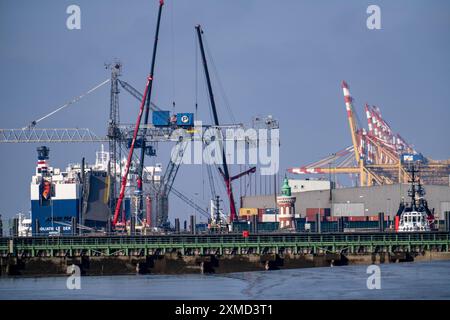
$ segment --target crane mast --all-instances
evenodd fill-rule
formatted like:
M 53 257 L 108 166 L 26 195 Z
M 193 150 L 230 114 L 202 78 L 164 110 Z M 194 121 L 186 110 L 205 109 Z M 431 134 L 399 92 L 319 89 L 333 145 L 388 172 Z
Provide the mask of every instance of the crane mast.
M 196 29 L 199 43 L 204 70 L 207 83 L 207 86 L 210 100 L 215 126 L 219 126 L 220 125 L 217 112 L 215 101 L 212 89 L 210 77 L 203 43 L 202 34 L 203 32 L 200 25 L 196 25 Z M 237 219 L 236 210 L 230 177 L 224 149 L 222 145 L 223 176 L 229 200 L 230 208 L 230 220 L 233 221 Z
M 142 142 L 139 162 L 137 170 L 137 194 L 139 198 L 138 201 L 138 211 L 141 212 L 143 204 L 142 201 L 142 177 L 145 158 L 146 144 L 146 139 L 145 141 L 146 133 L 146 125 L 148 124 L 149 112 L 150 111 L 152 88 L 156 58 L 158 40 L 161 20 L 162 8 L 164 4 L 164 0 L 160 0 L 159 10 L 158 11 L 157 24 L 155 34 L 151 65 L 151 68 L 149 76 L 149 80 L 148 91 L 145 98 L 146 98 L 144 120 L 144 126 L 142 136 Z
M 118 127 L 120 121 L 119 116 L 119 94 L 118 79 L 121 74 L 122 65 L 118 61 L 109 66 L 111 70 L 110 109 L 108 128 L 109 150 L 110 155 L 109 168 L 111 178 L 109 207 L 112 213 L 113 209 L 114 211 L 116 196 L 116 184 L 117 162 L 120 157 L 118 150 L 119 148 L 120 131 Z

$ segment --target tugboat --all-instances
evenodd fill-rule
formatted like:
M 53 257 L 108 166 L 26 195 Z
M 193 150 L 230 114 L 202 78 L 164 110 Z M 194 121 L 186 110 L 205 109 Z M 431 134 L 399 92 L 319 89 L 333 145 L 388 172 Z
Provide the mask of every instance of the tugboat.
M 417 170 L 413 164 L 408 171 L 411 175 L 411 181 L 410 179 L 411 186 L 408 191 L 408 195 L 412 201 L 408 204 L 402 201 L 400 204 L 399 209 L 395 218 L 395 229 L 399 232 L 430 232 L 435 228 L 434 223 L 434 209 L 431 211 L 428 207 L 428 202 L 424 199 L 425 191 L 419 180 L 416 176 Z

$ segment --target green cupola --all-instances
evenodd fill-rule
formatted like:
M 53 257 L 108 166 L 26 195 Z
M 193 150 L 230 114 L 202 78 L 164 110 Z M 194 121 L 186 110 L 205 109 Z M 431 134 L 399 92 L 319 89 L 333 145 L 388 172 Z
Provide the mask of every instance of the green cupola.
M 282 188 L 281 193 L 283 196 L 291 196 L 291 187 L 290 187 L 288 182 L 288 178 L 285 176 Z

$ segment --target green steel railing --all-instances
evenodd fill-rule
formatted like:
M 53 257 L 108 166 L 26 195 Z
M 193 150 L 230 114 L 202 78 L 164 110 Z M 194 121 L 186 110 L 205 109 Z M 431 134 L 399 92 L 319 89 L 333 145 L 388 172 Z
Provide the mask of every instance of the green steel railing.
M 48 246 L 65 244 L 72 245 L 98 245 L 121 244 L 210 244 L 233 243 L 247 243 L 270 242 L 288 243 L 293 242 L 339 242 L 386 241 L 449 241 L 449 234 L 444 232 L 435 233 L 385 233 L 363 234 L 317 234 L 313 233 L 309 234 L 264 234 L 250 235 L 247 239 L 239 234 L 209 235 L 174 235 L 152 236 L 131 236 L 87 237 L 37 237 L 23 238 L 19 237 L 11 238 L 0 238 L 0 248 L 8 246 L 9 240 L 13 240 L 16 245 L 48 245 Z

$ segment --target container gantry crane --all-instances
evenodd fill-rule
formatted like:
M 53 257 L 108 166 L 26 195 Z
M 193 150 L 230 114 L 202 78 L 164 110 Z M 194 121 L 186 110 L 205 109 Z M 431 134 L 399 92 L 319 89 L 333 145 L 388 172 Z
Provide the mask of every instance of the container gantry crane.
M 448 185 L 450 170 L 450 160 L 438 161 L 423 157 L 398 134 L 394 134 L 389 124 L 383 119 L 379 108 L 365 104 L 364 109 L 367 120 L 368 130 L 365 129 L 358 123 L 352 97 L 347 83 L 342 80 L 342 87 L 352 142 L 351 146 L 330 156 L 318 161 L 302 167 L 295 167 L 287 170 L 295 174 L 354 174 L 359 177 L 359 186 L 379 185 L 397 183 L 408 183 L 410 176 L 407 167 L 409 160 L 404 160 L 404 156 L 413 158 L 417 157 L 421 164 L 420 177 L 423 182 L 429 184 L 439 184 Z M 331 162 L 337 166 L 330 167 Z

